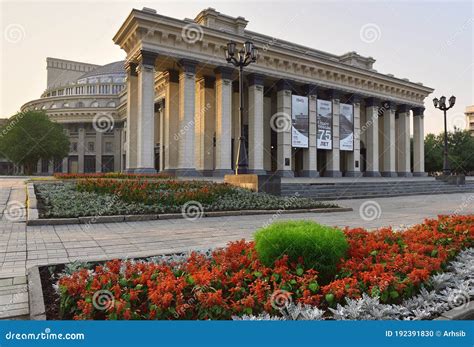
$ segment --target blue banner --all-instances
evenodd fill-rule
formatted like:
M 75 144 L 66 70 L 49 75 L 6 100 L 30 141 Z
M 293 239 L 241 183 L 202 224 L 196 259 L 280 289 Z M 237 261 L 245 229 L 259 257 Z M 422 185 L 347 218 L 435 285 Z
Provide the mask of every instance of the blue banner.
M 418 346 L 439 346 L 474 347 L 474 321 L 421 321 L 417 322 L 397 321 L 239 321 L 232 322 L 224 321 L 186 321 L 180 322 L 146 321 L 4 321 L 0 323 L 0 346 L 115 346 L 203 346 L 207 347 L 238 346 L 356 346 Z

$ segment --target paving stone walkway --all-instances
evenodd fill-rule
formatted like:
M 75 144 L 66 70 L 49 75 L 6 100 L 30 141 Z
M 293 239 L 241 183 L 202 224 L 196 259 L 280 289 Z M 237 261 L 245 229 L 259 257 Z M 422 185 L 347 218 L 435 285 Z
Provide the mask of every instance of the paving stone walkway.
M 25 201 L 23 179 L 0 179 L 0 210 L 2 214 L 0 232 L 0 318 L 23 317 L 28 314 L 28 301 L 26 283 L 26 270 L 36 265 L 45 265 L 75 261 L 100 260 L 119 258 L 146 257 L 160 254 L 223 246 L 230 241 L 244 238 L 250 240 L 255 230 L 275 220 L 307 219 L 334 226 L 342 226 L 373 228 L 390 225 L 396 227 L 422 222 L 424 217 L 435 217 L 439 214 L 474 214 L 474 193 L 436 195 L 350 200 L 342 200 L 339 205 L 353 208 L 353 212 L 329 213 L 325 214 L 307 213 L 284 215 L 260 215 L 206 218 L 194 221 L 182 220 L 184 219 L 101 224 L 85 224 L 54 226 L 25 226 L 21 213 L 12 215 L 17 219 L 7 218 L 6 208 L 13 203 Z

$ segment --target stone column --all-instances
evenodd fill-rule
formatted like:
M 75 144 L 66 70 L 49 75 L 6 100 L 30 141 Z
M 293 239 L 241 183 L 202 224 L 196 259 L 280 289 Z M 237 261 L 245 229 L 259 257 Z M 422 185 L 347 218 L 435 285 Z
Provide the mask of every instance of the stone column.
M 264 76 L 256 74 L 252 74 L 248 76 L 249 91 L 248 89 L 249 97 L 249 105 L 248 109 L 249 115 L 249 146 L 248 150 L 249 156 L 249 173 L 262 175 L 266 174 L 264 167 L 264 97 Z
M 263 126 L 264 136 L 263 134 L 264 140 L 264 169 L 266 172 L 270 172 L 272 168 L 271 167 L 271 131 L 270 122 L 272 115 L 272 99 L 270 90 L 264 90 L 264 113 L 263 118 L 264 116 Z
M 98 173 L 102 172 L 102 131 L 97 131 L 96 129 L 95 151 L 96 163 L 96 172 Z
M 340 96 L 339 92 L 335 91 L 331 91 L 330 95 L 332 102 L 332 150 L 327 153 L 327 168 L 323 176 L 330 177 L 342 177 L 342 174 L 340 170 L 340 136 L 339 132 L 340 114 Z
M 410 158 L 410 108 L 406 105 L 402 105 L 398 107 L 398 117 L 397 124 L 398 126 L 397 131 L 398 135 L 397 140 L 398 144 L 397 149 L 397 162 L 398 166 L 397 168 L 398 176 L 405 177 L 411 177 Z
M 347 152 L 347 171 L 344 176 L 351 177 L 358 177 L 362 176 L 361 172 L 360 151 L 360 135 L 361 133 L 360 128 L 361 110 L 360 106 L 361 98 L 354 96 L 353 99 L 353 108 L 354 136 L 353 151 Z
M 174 70 L 169 70 L 165 73 L 167 78 L 165 97 L 164 124 L 164 171 L 171 174 L 174 174 L 178 166 L 179 146 L 179 141 L 180 137 L 179 130 L 179 72 Z
M 127 108 L 126 143 L 126 172 L 133 172 L 137 165 L 137 106 L 138 84 L 138 78 L 136 70 L 137 66 L 135 63 L 128 62 L 126 66 L 127 78 Z
M 137 166 L 135 172 L 140 173 L 151 173 L 156 172 L 154 165 L 154 101 L 155 97 L 154 88 L 155 66 L 156 54 L 151 52 L 141 51 L 140 63 L 137 69 L 138 77 L 138 93 L 137 108 L 138 112 L 137 127 Z
M 195 126 L 196 158 L 196 168 L 204 176 L 212 176 L 214 167 L 214 139 L 216 116 L 215 114 L 216 110 L 216 93 L 214 88 L 215 84 L 215 78 L 212 76 L 205 76 L 198 82 L 199 88 L 197 88 L 198 94 L 196 98 L 196 122 Z
M 308 149 L 304 149 L 303 156 L 303 170 L 300 174 L 305 177 L 319 177 L 319 173 L 317 169 L 317 127 L 316 123 L 317 111 L 317 87 L 314 85 L 306 85 L 305 88 L 305 92 L 308 97 L 309 115 L 309 145 Z
M 381 176 L 379 170 L 379 161 L 378 124 L 380 101 L 374 98 L 365 99 L 366 113 L 366 124 L 361 126 L 361 132 L 365 132 L 366 138 L 366 162 L 367 164 L 366 169 L 365 176 L 372 177 L 377 177 Z
M 117 172 L 121 171 L 122 151 L 121 152 L 122 146 L 122 138 L 123 130 L 122 126 L 118 127 L 118 126 L 114 128 L 113 149 L 114 147 L 114 171 Z
M 199 175 L 195 167 L 195 151 L 194 147 L 195 127 L 195 76 L 197 63 L 189 60 L 181 60 L 180 64 L 182 68 L 179 74 L 179 146 L 178 167 L 176 171 L 176 175 L 181 176 L 197 176 Z
M 78 147 L 77 145 L 78 151 L 77 149 L 78 157 L 78 173 L 84 173 L 85 145 L 86 147 L 85 140 L 85 133 L 84 124 L 80 124 L 79 126 L 78 133 Z
M 215 169 L 213 175 L 218 177 L 227 174 L 232 174 L 232 135 L 232 75 L 233 69 L 224 67 L 220 67 L 215 70 L 216 74 L 216 113 L 215 132 L 216 136 Z
M 427 173 L 425 172 L 424 157 L 424 114 L 423 116 L 424 108 L 422 107 L 418 107 L 413 109 L 413 123 L 414 127 L 413 138 L 413 147 L 414 159 L 413 176 L 427 176 Z
M 158 104 L 159 110 L 158 108 L 159 120 L 159 151 L 160 155 L 159 160 L 159 170 L 160 172 L 164 170 L 164 154 L 165 150 L 164 139 L 164 135 L 165 119 L 164 121 L 165 114 L 164 110 L 165 106 L 165 100 L 161 99 Z
M 277 84 L 277 114 L 272 116 L 272 123 L 277 133 L 277 174 L 283 177 L 294 177 L 294 173 L 292 170 L 292 165 L 291 161 L 292 157 L 291 136 L 291 109 L 292 95 L 291 86 L 289 82 L 285 80 L 280 80 Z
M 396 148 L 395 141 L 395 112 L 396 106 L 390 103 L 386 102 L 384 109 L 383 149 L 383 167 L 382 176 L 387 177 L 396 177 L 398 176 L 396 172 L 395 161 Z
M 62 159 L 62 173 L 68 173 L 68 157 L 66 157 Z
M 240 103 L 239 90 L 239 82 L 235 80 L 232 84 L 232 136 L 234 140 L 233 143 L 233 150 L 232 167 L 235 171 L 236 163 L 238 158 L 237 156 L 239 143 L 240 133 L 240 128 L 239 107 Z

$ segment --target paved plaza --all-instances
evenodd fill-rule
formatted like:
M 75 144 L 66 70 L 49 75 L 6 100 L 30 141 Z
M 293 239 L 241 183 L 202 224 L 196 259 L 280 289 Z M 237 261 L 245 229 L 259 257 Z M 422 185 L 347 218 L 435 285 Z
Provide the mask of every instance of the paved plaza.
M 418 196 L 349 200 L 338 202 L 341 206 L 354 208 L 352 212 L 345 212 L 318 214 L 314 213 L 304 213 L 280 215 L 257 215 L 207 218 L 191 221 L 182 219 L 100 224 L 85 224 L 54 226 L 26 226 L 23 210 L 19 209 L 25 201 L 25 187 L 23 178 L 0 178 L 0 212 L 2 212 L 0 230 L 0 318 L 25 317 L 28 313 L 28 298 L 26 280 L 27 269 L 34 266 L 88 260 L 140 257 L 220 246 L 224 246 L 227 242 L 244 238 L 250 240 L 255 230 L 275 220 L 300 219 L 313 220 L 327 225 L 373 228 L 390 225 L 396 227 L 422 222 L 425 217 L 435 217 L 439 214 L 474 214 L 473 193 Z M 15 221 L 7 220 L 3 211 L 13 206 L 16 210 Z

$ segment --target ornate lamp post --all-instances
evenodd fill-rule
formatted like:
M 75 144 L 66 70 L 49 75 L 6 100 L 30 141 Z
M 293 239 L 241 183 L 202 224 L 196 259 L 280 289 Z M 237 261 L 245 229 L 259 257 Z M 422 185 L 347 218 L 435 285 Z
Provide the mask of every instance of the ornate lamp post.
M 245 143 L 245 138 L 243 130 L 243 111 L 244 113 L 243 105 L 244 101 L 243 88 L 243 68 L 257 61 L 258 50 L 254 46 L 252 42 L 246 41 L 243 46 L 239 51 L 236 51 L 236 43 L 231 41 L 227 45 L 225 52 L 225 56 L 228 63 L 232 63 L 234 66 L 239 68 L 239 85 L 240 107 L 239 117 L 240 129 L 239 145 L 235 170 L 236 175 L 246 173 L 248 172 L 248 162 Z
M 446 105 L 446 96 L 441 96 L 439 100 L 435 97 L 433 100 L 434 107 L 439 109 L 444 112 L 444 150 L 443 171 L 443 175 L 447 176 L 451 174 L 451 171 L 449 166 L 448 155 L 448 146 L 447 123 L 447 111 L 455 105 L 456 98 L 454 95 L 449 98 L 449 106 Z

